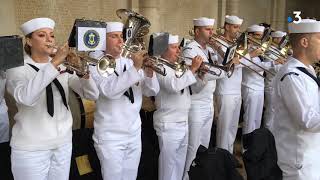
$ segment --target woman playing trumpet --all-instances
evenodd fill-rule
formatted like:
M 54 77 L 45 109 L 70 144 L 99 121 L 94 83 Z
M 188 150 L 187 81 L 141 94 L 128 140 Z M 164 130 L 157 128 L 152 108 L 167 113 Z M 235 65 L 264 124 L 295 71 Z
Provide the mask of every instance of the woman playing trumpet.
M 69 52 L 69 48 L 67 44 L 58 49 L 53 59 L 49 56 L 52 54 L 53 49 L 47 46 L 55 43 L 54 30 L 55 23 L 52 19 L 46 18 L 35 18 L 21 25 L 21 29 L 26 39 L 25 49 L 26 53 L 24 66 L 19 67 L 8 70 L 7 78 L 7 90 L 14 98 L 17 105 L 18 111 L 14 118 L 16 122 L 12 130 L 11 146 L 12 148 L 11 160 L 14 179 L 19 180 L 49 180 L 53 179 L 68 180 L 69 176 L 72 146 L 72 117 L 68 104 L 69 86 L 82 97 L 94 100 L 98 97 L 98 90 L 89 74 L 81 78 L 71 74 L 60 72 L 65 68 L 60 65 L 64 62 L 66 57 Z
M 182 179 L 186 157 L 188 144 L 188 115 L 191 104 L 191 97 L 192 93 L 190 90 L 190 85 L 197 83 L 197 72 L 202 62 L 202 58 L 199 55 L 193 58 L 192 65 L 186 69 L 184 74 L 180 78 L 176 77 L 176 72 L 171 68 L 164 66 L 168 75 L 164 76 L 157 74 L 157 76 L 160 86 L 160 91 L 155 98 L 155 104 L 157 109 L 154 114 L 154 128 L 158 136 L 160 152 L 159 159 L 159 180 L 175 180 Z M 179 58 L 177 57 L 180 53 L 178 36 L 169 35 L 168 49 L 160 56 L 172 64 L 176 63 Z M 205 86 L 205 83 L 201 84 Z

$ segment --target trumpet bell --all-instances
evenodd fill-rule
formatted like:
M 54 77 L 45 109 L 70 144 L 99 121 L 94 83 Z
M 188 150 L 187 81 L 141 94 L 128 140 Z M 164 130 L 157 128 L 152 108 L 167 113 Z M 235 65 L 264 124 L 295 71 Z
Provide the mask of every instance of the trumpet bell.
M 97 70 L 100 75 L 106 77 L 110 75 L 115 72 L 116 63 L 115 59 L 110 55 L 105 55 L 101 58 L 100 59 L 97 64 Z
M 188 67 L 184 64 L 182 63 L 176 63 L 175 66 L 175 76 L 178 78 L 182 77 L 185 73 L 186 72 Z

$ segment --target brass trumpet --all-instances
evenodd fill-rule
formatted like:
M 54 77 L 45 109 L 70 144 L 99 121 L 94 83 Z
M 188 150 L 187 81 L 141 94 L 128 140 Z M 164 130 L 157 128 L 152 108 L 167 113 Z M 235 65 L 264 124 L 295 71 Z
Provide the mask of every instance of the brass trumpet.
M 175 70 L 175 76 L 178 78 L 182 77 L 185 73 L 187 69 L 184 66 L 184 65 L 177 62 L 171 63 L 173 62 L 170 62 L 166 59 L 160 57 L 154 56 L 149 56 L 147 59 L 147 61 L 149 61 L 154 65 L 150 66 L 146 66 L 152 68 L 154 71 L 164 76 L 166 76 L 166 70 L 164 66 L 165 65 L 174 70 Z
M 97 66 L 97 70 L 100 75 L 106 77 L 113 73 L 115 69 L 116 65 L 115 59 L 110 55 L 104 55 L 98 59 L 92 58 L 86 53 L 84 52 L 78 52 L 70 47 L 71 50 L 68 55 L 67 54 L 66 61 L 62 64 L 66 67 L 67 71 L 74 72 L 75 72 L 79 75 L 85 75 L 89 73 L 89 65 L 93 65 Z M 57 51 L 58 47 L 54 45 L 53 45 L 48 44 L 47 47 L 55 49 Z
M 206 67 L 205 68 L 205 70 L 199 70 L 201 71 L 199 72 L 204 71 L 208 73 L 216 76 L 220 76 L 222 74 L 222 70 L 226 72 L 227 73 L 227 77 L 231 77 L 234 71 L 234 64 L 231 63 L 227 65 L 221 66 L 223 65 L 219 65 L 216 63 L 202 62 L 202 66 Z M 187 66 L 191 66 L 191 62 L 193 58 L 190 57 L 180 56 L 179 57 L 182 63 L 183 61 Z M 218 72 L 215 70 L 219 70 Z

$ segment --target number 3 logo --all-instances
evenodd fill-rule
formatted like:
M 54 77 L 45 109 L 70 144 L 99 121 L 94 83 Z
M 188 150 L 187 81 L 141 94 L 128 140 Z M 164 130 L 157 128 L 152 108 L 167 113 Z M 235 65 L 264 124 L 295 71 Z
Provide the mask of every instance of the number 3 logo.
M 293 11 L 294 16 L 295 14 L 295 18 L 293 22 L 293 23 L 297 24 L 301 22 L 301 18 L 302 19 L 300 15 L 301 13 L 301 11 Z

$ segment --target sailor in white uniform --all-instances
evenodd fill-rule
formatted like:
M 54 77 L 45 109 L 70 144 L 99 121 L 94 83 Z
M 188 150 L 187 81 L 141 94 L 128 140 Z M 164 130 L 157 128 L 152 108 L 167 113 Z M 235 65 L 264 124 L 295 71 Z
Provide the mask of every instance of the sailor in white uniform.
M 95 148 L 100 161 L 103 178 L 105 180 L 135 180 L 137 176 L 137 172 L 139 164 L 141 152 L 141 121 L 139 113 L 142 103 L 142 95 L 149 96 L 155 96 L 159 90 L 159 84 L 154 72 L 150 68 L 142 69 L 143 61 L 142 51 L 135 54 L 133 54 L 131 59 L 120 56 L 123 44 L 122 32 L 123 28 L 123 24 L 119 22 L 107 22 L 106 53 L 112 55 L 116 61 L 116 65 L 115 72 L 107 77 L 101 77 L 95 67 L 91 70 L 95 81 L 100 93 L 96 105 L 96 110 L 94 116 L 94 132 L 93 136 Z
M 302 19 L 299 24 L 291 23 L 288 25 L 289 37 L 293 52 L 293 56 L 288 58 L 289 60 L 279 71 L 274 80 L 274 87 L 273 102 L 275 113 L 274 120 L 272 126 L 277 148 L 278 164 L 282 171 L 284 180 L 316 180 L 320 179 L 320 158 L 319 154 L 320 150 L 320 96 L 319 81 L 316 76 L 314 69 L 311 65 L 320 60 L 320 22 L 315 20 L 307 19 Z
M 272 99 L 273 89 L 272 85 L 274 76 L 270 75 L 271 74 L 266 74 L 265 83 L 265 97 L 264 106 L 265 108 L 263 120 L 264 120 L 263 126 L 271 130 L 271 128 L 273 120 L 274 112 L 275 112 L 272 105 Z M 273 42 L 277 45 L 279 45 L 280 42 L 284 35 L 285 37 L 286 33 L 287 32 L 280 31 L 276 31 L 271 33 L 271 37 Z M 265 58 L 264 61 L 268 62 L 269 61 L 281 61 L 282 59 L 283 63 L 285 63 L 283 58 L 279 59 L 279 57 L 267 51 L 266 54 L 269 58 Z M 275 74 L 277 73 L 282 65 L 281 63 L 276 65 L 274 67 L 269 70 Z
M 9 126 L 8 109 L 4 96 L 5 92 L 6 82 L 6 72 L 0 70 L 0 143 L 7 142 L 9 141 Z
M 70 109 L 68 105 L 69 86 L 82 97 L 93 100 L 97 99 L 99 92 L 94 82 L 88 74 L 84 75 L 81 79 L 74 74 L 70 74 L 60 70 L 66 69 L 61 65 L 69 53 L 69 48 L 67 44 L 57 50 L 55 57 L 51 59 L 49 55 L 51 55 L 54 49 L 48 45 L 55 45 L 54 30 L 55 23 L 52 19 L 46 18 L 37 18 L 26 22 L 21 25 L 21 29 L 26 38 L 25 50 L 27 54 L 24 60 L 24 66 L 17 67 L 7 70 L 7 90 L 15 99 L 18 111 L 14 117 L 15 123 L 12 130 L 11 144 L 11 160 L 13 176 L 15 180 L 50 180 L 55 179 L 64 180 L 68 180 L 69 176 L 72 147 L 72 117 Z
M 208 73 L 204 76 L 204 80 L 207 81 L 206 85 L 200 90 L 194 86 L 190 87 L 192 93 L 191 100 L 191 108 L 189 112 L 189 136 L 187 157 L 184 175 L 184 179 L 188 179 L 188 173 L 190 166 L 196 155 L 197 150 L 200 144 L 208 148 L 211 135 L 211 129 L 213 121 L 214 108 L 213 97 L 213 93 L 215 89 L 216 83 L 216 79 L 223 78 L 227 77 L 223 70 L 221 76 L 215 76 Z M 214 62 L 218 61 L 218 55 L 216 51 L 209 46 L 210 38 L 213 32 L 214 19 L 202 17 L 193 20 L 194 30 L 195 35 L 194 40 L 189 43 L 184 49 L 183 56 L 191 58 L 198 56 L 202 57 L 204 62 L 214 63 Z M 196 91 L 200 91 L 197 94 Z M 216 70 L 219 72 L 219 69 Z
M 263 77 L 264 69 L 268 70 L 267 72 L 274 67 L 275 61 L 264 62 L 264 58 L 261 56 L 257 56 L 259 57 L 254 57 L 250 60 L 258 64 L 263 68 L 252 66 L 249 67 L 252 68 L 256 71 L 246 68 L 243 69 L 242 84 L 242 95 L 244 112 L 243 119 L 244 121 L 242 130 L 242 134 L 246 134 L 250 133 L 256 129 L 260 128 L 261 124 L 262 116 L 264 101 L 264 82 L 265 78 Z M 254 38 L 259 40 L 262 38 L 265 27 L 257 25 L 252 25 L 247 28 L 248 34 Z M 251 43 L 251 49 L 259 48 L 257 46 Z
M 173 180 L 182 179 L 183 175 L 187 152 L 188 138 L 188 115 L 191 104 L 191 99 L 189 86 L 197 82 L 196 76 L 197 78 L 196 72 L 199 68 L 202 62 L 201 56 L 197 56 L 193 59 L 192 64 L 182 77 L 178 78 L 175 74 L 175 70 L 166 66 L 165 67 L 167 75 L 163 76 L 157 73 L 157 77 L 160 85 L 160 91 L 155 98 L 156 110 L 154 114 L 154 128 L 158 136 L 160 149 L 159 164 L 159 180 Z M 179 40 L 177 35 L 169 35 L 168 47 L 161 57 L 168 60 L 169 62 L 174 63 L 178 61 L 178 55 L 180 55 Z
M 242 66 L 236 66 L 232 76 L 229 78 L 221 79 L 217 80 L 217 86 L 215 92 L 217 98 L 217 102 L 216 107 L 219 113 L 217 123 L 217 128 L 216 139 L 217 147 L 222 148 L 227 150 L 231 153 L 233 153 L 233 144 L 235 140 L 239 120 L 241 104 L 241 92 L 242 70 Z M 244 20 L 236 16 L 231 16 L 227 15 L 225 18 L 224 31 L 225 29 L 224 36 L 227 40 L 232 41 L 236 38 L 237 35 L 240 31 L 240 27 L 243 21 Z M 222 51 L 225 53 L 228 48 L 221 46 Z M 224 44 L 225 46 L 229 46 L 229 44 Z

